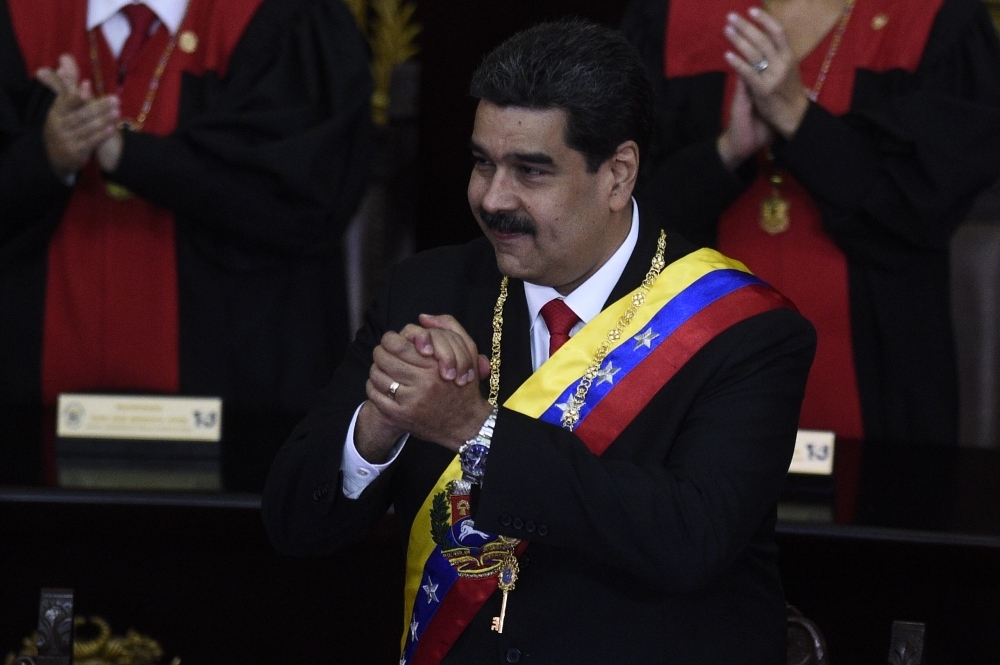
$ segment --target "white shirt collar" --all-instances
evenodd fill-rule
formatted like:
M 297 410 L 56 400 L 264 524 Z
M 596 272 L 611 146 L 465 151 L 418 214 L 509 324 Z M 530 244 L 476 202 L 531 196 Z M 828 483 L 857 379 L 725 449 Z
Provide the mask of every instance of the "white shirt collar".
M 623 243 L 607 262 L 589 278 L 568 295 L 564 297 L 552 287 L 538 285 L 525 282 L 524 287 L 530 319 L 534 330 L 538 321 L 543 321 L 539 315 L 540 309 L 553 298 L 563 298 L 568 306 L 579 316 L 584 325 L 599 314 L 621 276 L 630 257 L 637 243 L 639 224 L 639 216 L 637 204 L 633 197 L 632 202 L 633 211 L 630 231 Z
M 144 0 L 145 4 L 150 7 L 172 35 L 176 34 L 179 29 L 187 8 L 189 0 Z M 133 2 L 133 0 L 88 0 L 87 29 L 91 30 L 101 25 L 120 12 L 121 8 Z

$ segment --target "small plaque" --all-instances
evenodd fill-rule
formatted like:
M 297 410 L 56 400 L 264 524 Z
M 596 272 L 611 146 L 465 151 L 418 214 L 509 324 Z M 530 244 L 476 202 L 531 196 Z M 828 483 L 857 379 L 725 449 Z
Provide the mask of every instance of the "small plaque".
M 832 475 L 834 453 L 835 435 L 833 431 L 800 429 L 797 434 L 793 457 L 789 469 L 789 473 L 820 475 Z
M 57 437 L 69 438 L 218 442 L 221 438 L 222 401 L 218 398 L 196 398 L 169 396 L 133 396 L 80 394 L 64 393 L 59 395 L 58 404 Z

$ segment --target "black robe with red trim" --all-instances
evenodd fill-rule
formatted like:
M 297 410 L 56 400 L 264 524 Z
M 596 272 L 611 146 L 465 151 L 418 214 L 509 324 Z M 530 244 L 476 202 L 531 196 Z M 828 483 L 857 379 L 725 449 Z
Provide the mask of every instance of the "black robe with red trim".
M 797 134 L 789 141 L 775 140 L 775 158 L 808 189 L 822 214 L 823 226 L 846 257 L 851 329 L 865 438 L 870 441 L 954 443 L 957 439 L 957 380 L 950 318 L 948 241 L 976 194 L 1000 175 L 1000 53 L 994 28 L 980 0 L 944 0 L 920 49 L 916 71 L 856 69 L 849 111 L 837 116 L 812 103 Z M 726 72 L 721 71 L 665 78 L 664 55 L 668 6 L 664 0 L 632 0 L 622 28 L 641 53 L 653 81 L 657 107 L 657 137 L 644 162 L 638 196 L 640 203 L 668 219 L 671 225 L 699 244 L 715 245 L 718 218 L 750 186 L 757 174 L 753 159 L 732 175 L 722 165 L 714 144 L 723 127 Z M 895 0 L 858 0 L 858 8 L 874 2 L 891 18 L 920 8 Z
M 341 238 L 363 192 L 372 137 L 369 105 L 371 85 L 365 41 L 341 0 L 191 0 L 182 30 L 194 29 L 196 48 L 180 43 L 170 56 L 144 132 L 126 132 L 122 159 L 115 173 L 100 175 L 92 163 L 77 175 L 75 188 L 93 187 L 103 228 L 143 223 L 146 209 L 165 217 L 177 279 L 156 291 L 176 289 L 170 294 L 136 292 L 135 302 L 119 304 L 119 310 L 142 309 L 144 297 L 176 303 L 165 319 L 178 328 L 173 335 L 174 390 L 185 394 L 222 396 L 227 405 L 245 409 L 304 412 L 340 360 L 348 338 Z M 0 6 L 0 405 L 35 405 L 43 398 L 42 372 L 47 293 L 52 293 L 50 245 L 67 227 L 66 212 L 78 191 L 56 177 L 48 165 L 41 130 L 53 97 L 33 76 L 38 59 L 64 50 L 76 56 L 85 79 L 94 77 L 85 28 L 86 0 L 35 2 L 9 0 Z M 142 362 L 124 368 L 125 379 L 73 376 L 71 389 L 154 390 L 171 381 L 147 378 Z M 123 256 L 119 245 L 107 254 L 127 278 L 156 282 L 157 275 L 143 275 L 144 257 Z M 100 201 L 107 180 L 123 184 L 136 195 L 122 205 Z M 137 62 L 152 72 L 163 51 L 154 32 Z M 129 101 L 142 101 L 149 85 L 142 80 L 135 91 L 123 90 L 123 110 L 134 118 Z M 60 275 L 66 291 L 89 277 L 69 271 Z M 157 124 L 157 113 L 171 116 Z

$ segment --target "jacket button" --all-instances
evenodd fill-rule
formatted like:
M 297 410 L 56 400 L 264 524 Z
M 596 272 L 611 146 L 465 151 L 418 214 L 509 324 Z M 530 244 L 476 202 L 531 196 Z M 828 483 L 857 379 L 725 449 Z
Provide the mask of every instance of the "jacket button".
M 547 526 L 543 524 L 544 525 L 539 525 L 537 529 L 537 532 L 539 536 L 545 536 L 548 534 L 548 530 L 549 531 Z
M 505 526 L 510 526 L 511 522 L 511 518 L 510 516 L 505 514 L 500 517 L 500 522 L 502 526 L 507 527 Z
M 535 531 L 536 527 L 535 523 L 533 521 L 529 520 L 525 523 L 524 527 L 525 529 L 528 533 L 532 533 Z
M 515 648 L 511 648 L 506 653 L 506 659 L 508 663 L 518 663 L 521 658 L 521 652 Z
M 523 528 L 524 524 L 523 520 L 520 518 L 515 518 L 513 521 L 513 526 L 514 528 L 519 530 Z

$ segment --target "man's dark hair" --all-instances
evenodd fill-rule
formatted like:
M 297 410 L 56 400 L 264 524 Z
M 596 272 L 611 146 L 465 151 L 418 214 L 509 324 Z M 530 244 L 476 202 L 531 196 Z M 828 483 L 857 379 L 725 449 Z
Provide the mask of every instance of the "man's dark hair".
M 593 173 L 627 140 L 635 141 L 642 156 L 651 138 L 654 114 L 651 86 L 639 55 L 619 31 L 582 20 L 574 19 L 540 24 L 514 35 L 486 56 L 472 77 L 470 92 L 472 96 L 502 107 L 516 107 L 540 110 L 558 108 L 567 111 L 566 144 L 586 157 L 588 171 Z

